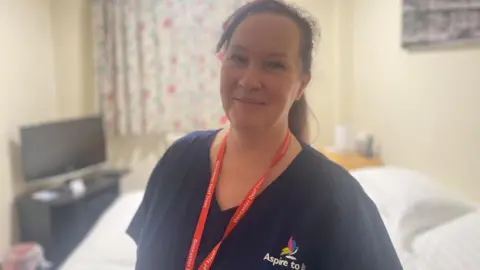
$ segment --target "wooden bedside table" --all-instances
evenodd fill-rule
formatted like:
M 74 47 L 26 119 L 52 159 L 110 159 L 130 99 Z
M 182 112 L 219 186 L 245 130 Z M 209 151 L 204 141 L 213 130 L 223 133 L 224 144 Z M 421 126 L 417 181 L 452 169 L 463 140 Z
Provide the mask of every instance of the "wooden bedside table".
M 380 159 L 376 157 L 370 158 L 365 157 L 355 153 L 341 153 L 333 152 L 323 148 L 318 150 L 328 158 L 348 170 L 358 169 L 362 168 L 380 166 L 384 164 Z

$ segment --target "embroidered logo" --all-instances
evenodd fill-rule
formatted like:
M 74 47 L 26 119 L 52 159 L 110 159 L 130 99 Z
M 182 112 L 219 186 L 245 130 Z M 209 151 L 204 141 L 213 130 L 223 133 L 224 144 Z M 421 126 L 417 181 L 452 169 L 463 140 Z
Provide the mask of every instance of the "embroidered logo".
M 306 270 L 306 266 L 302 263 L 302 264 L 294 262 L 298 259 L 294 256 L 298 251 L 299 249 L 293 237 L 290 237 L 287 247 L 283 248 L 280 254 L 279 258 L 272 256 L 268 253 L 265 255 L 263 260 L 269 262 L 274 266 L 276 265 L 281 266 L 292 269 L 299 270 Z
M 284 256 L 289 259 L 292 260 L 296 260 L 296 257 L 293 256 L 298 252 L 298 248 L 294 239 L 291 237 L 288 242 L 288 246 L 282 249 L 280 256 Z

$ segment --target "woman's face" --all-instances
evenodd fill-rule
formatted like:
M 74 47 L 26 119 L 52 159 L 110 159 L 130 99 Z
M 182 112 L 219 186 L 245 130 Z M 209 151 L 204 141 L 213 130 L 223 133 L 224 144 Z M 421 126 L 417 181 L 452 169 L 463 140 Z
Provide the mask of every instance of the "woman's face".
M 267 128 L 288 123 L 288 113 L 294 101 L 301 97 L 310 77 L 302 72 L 299 50 L 300 44 L 300 32 L 294 21 L 284 16 L 266 13 L 251 15 L 239 24 L 232 37 L 229 46 L 226 51 L 221 70 L 221 96 L 224 109 L 233 127 L 250 128 L 256 129 L 261 128 Z

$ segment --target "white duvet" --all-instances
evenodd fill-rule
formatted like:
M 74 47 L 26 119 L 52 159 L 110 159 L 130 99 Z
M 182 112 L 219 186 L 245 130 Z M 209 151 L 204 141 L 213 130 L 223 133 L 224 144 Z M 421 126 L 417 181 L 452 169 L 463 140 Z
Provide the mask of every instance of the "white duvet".
M 385 167 L 357 171 L 352 173 L 362 185 L 367 193 L 376 203 L 397 250 L 405 270 L 480 270 L 480 211 L 477 205 L 460 201 L 456 198 L 452 197 L 427 183 L 421 175 L 403 169 Z M 134 269 L 136 257 L 136 245 L 125 233 L 127 227 L 139 205 L 143 196 L 143 192 L 135 192 L 123 195 L 107 210 L 84 240 L 62 266 L 60 270 L 129 270 Z
M 136 257 L 136 245 L 125 233 L 126 229 L 138 207 L 143 197 L 143 192 L 134 192 L 122 196 L 114 202 L 100 219 L 87 236 L 74 251 L 59 269 L 64 270 L 130 270 L 134 269 Z
M 480 211 L 475 211 L 425 233 L 416 238 L 413 244 L 413 250 L 415 255 L 420 259 L 417 263 L 418 270 L 450 270 L 454 269 L 471 270 L 476 270 L 480 269 Z
M 426 176 L 414 171 L 401 168 L 387 166 L 383 167 L 362 169 L 351 172 L 376 204 L 379 210 L 405 270 L 480 270 L 480 212 L 477 204 L 463 200 L 437 185 L 435 181 Z

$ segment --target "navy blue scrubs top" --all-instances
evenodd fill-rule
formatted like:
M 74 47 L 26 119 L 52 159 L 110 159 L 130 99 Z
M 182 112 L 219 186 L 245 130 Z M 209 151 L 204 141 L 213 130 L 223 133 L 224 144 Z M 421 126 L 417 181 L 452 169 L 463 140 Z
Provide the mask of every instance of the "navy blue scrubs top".
M 302 143 L 303 149 L 286 170 L 265 190 L 259 195 L 247 213 L 222 244 L 211 269 L 230 270 L 265 269 L 352 270 L 396 270 L 402 268 L 396 253 L 375 205 L 364 192 L 356 180 L 346 171 L 306 144 Z M 190 134 L 175 142 L 167 151 L 153 170 L 142 202 L 127 231 L 137 244 L 137 256 L 136 269 L 145 270 L 155 269 L 184 270 L 188 252 L 209 182 L 211 173 L 210 147 L 218 131 L 198 131 Z M 221 210 L 217 201 L 213 199 L 196 260 L 196 269 L 222 237 L 228 223 L 236 209 Z

